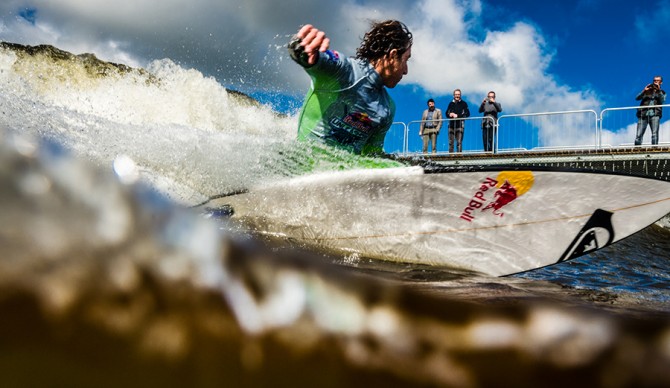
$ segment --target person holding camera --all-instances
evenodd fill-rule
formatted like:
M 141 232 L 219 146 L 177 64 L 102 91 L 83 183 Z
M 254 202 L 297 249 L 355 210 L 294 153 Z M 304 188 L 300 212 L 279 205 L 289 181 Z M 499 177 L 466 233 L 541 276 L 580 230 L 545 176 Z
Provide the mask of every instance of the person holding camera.
M 427 153 L 429 142 L 432 144 L 432 153 L 435 154 L 436 150 L 437 137 L 442 125 L 442 113 L 440 109 L 436 108 L 434 100 L 432 98 L 427 101 L 428 108 L 423 112 L 421 121 L 419 134 L 423 139 L 423 153 Z
M 651 145 L 658 145 L 658 140 L 660 120 L 662 116 L 662 107 L 654 107 L 652 108 L 637 108 L 637 115 L 638 121 L 635 141 L 635 145 L 641 145 L 643 137 L 647 127 L 650 126 L 652 135 L 651 140 Z M 662 82 L 663 80 L 661 76 L 655 76 L 652 83 L 647 85 L 637 96 L 635 100 L 641 100 L 640 106 L 651 106 L 664 104 L 666 96 L 666 92 L 661 89 Z
M 496 102 L 496 96 L 494 91 L 489 91 L 486 99 L 484 99 L 479 108 L 479 112 L 483 114 L 482 127 L 483 143 L 484 149 L 487 153 L 493 150 L 494 130 L 498 116 L 498 113 L 502 111 L 501 103 Z

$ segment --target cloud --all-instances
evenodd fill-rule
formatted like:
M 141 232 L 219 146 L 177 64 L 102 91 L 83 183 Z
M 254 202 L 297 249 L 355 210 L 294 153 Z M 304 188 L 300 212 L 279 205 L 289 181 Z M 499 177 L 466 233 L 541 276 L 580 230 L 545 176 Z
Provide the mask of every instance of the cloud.
M 99 0 L 63 0 L 56 2 L 45 0 L 20 1 L 11 0 L 0 4 L 1 19 L 4 28 L 0 29 L 0 39 L 26 44 L 51 44 L 75 53 L 92 52 L 102 59 L 116 61 L 123 59 L 130 61 L 130 65 L 147 65 L 151 60 L 168 58 L 187 67 L 194 67 L 206 74 L 215 76 L 228 85 L 287 85 L 301 74 L 294 66 L 287 63 L 285 46 L 289 36 L 303 24 L 313 22 L 328 31 L 340 31 L 348 36 L 352 31 L 341 23 L 338 16 L 347 3 L 288 0 L 281 2 L 266 0 L 164 0 L 158 2 L 151 0 L 120 0 L 112 2 Z M 17 15 L 27 9 L 36 10 L 32 24 Z M 303 17 L 310 14 L 321 15 L 313 20 Z
M 600 103 L 593 92 L 577 91 L 558 83 L 548 70 L 555 54 L 536 27 L 524 22 L 513 23 L 505 30 L 483 30 L 484 40 L 477 39 L 478 30 L 483 28 L 474 22 L 467 23 L 468 16 L 482 12 L 481 5 L 474 3 L 468 8 L 457 1 L 450 1 L 449 12 L 442 14 L 429 14 L 429 10 L 435 7 L 434 0 L 426 0 L 423 4 L 426 23 L 419 23 L 420 19 L 416 20 L 418 26 L 415 30 L 415 43 L 407 82 L 417 83 L 431 94 L 449 95 L 457 86 L 474 101 L 478 101 L 490 90 L 495 90 L 507 109 L 528 112 L 591 108 L 598 107 Z
M 556 82 L 548 71 L 553 54 L 536 28 L 526 23 L 511 24 L 506 30 L 488 30 L 479 24 L 478 17 L 487 7 L 481 1 L 441 0 L 374 0 L 370 1 L 346 0 L 340 2 L 301 0 L 276 1 L 272 0 L 137 0 L 59 0 L 9 0 L 0 4 L 0 39 L 27 44 L 51 44 L 75 53 L 92 52 L 102 59 L 144 67 L 154 59 L 169 58 L 185 67 L 193 67 L 227 85 L 243 90 L 259 88 L 302 94 L 309 82 L 303 71 L 289 60 L 284 45 L 301 24 L 312 23 L 329 34 L 332 46 L 347 55 L 353 54 L 371 20 L 396 18 L 404 21 L 414 33 L 413 57 L 410 63 L 410 72 L 403 82 L 417 85 L 432 94 L 448 94 L 458 86 L 476 101 L 489 90 L 495 90 L 507 109 L 542 111 L 598 105 L 596 97 L 588 91 L 575 91 Z

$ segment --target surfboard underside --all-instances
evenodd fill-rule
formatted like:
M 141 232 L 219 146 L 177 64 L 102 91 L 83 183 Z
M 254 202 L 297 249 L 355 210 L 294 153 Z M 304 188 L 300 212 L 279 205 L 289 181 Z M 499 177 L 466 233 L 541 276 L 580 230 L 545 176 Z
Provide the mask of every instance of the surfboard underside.
M 531 270 L 578 257 L 609 245 L 646 227 L 670 212 L 670 182 L 616 174 L 573 172 L 501 170 L 468 172 L 426 173 L 422 167 L 344 171 L 306 176 L 256 188 L 247 193 L 214 200 L 203 206 L 208 209 L 228 208 L 232 219 L 259 233 L 290 239 L 308 245 L 364 257 L 403 262 L 448 266 L 498 276 Z

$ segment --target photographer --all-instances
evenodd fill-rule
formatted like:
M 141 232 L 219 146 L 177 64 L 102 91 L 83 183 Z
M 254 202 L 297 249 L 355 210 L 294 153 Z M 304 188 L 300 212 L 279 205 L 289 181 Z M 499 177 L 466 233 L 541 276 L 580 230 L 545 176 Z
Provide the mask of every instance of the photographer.
M 650 126 L 652 134 L 651 145 L 658 145 L 659 126 L 662 115 L 662 107 L 655 107 L 653 108 L 638 108 L 637 113 L 638 121 L 635 141 L 635 145 L 641 145 L 643 137 L 647 127 Z M 637 96 L 635 100 L 641 100 L 640 106 L 651 106 L 664 104 L 666 95 L 665 91 L 661 90 L 662 80 L 662 76 L 655 76 L 652 83 L 647 85 Z
M 484 114 L 484 118 L 482 121 L 482 129 L 484 150 L 487 152 L 493 151 L 494 128 L 496 124 L 498 113 L 502 111 L 501 103 L 496 102 L 496 96 L 494 91 L 489 91 L 487 98 L 484 99 L 479 108 L 479 112 Z

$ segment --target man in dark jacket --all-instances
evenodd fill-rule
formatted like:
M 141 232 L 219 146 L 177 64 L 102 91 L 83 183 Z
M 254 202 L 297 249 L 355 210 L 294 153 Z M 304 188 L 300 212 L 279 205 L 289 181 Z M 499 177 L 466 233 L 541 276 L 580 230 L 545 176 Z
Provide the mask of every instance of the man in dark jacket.
M 502 111 L 502 108 L 500 103 L 496 101 L 496 96 L 494 91 L 489 91 L 486 99 L 484 99 L 479 108 L 479 113 L 483 113 L 484 117 L 482 121 L 482 128 L 484 151 L 488 152 L 493 151 L 493 145 L 495 134 L 495 127 L 497 123 L 498 113 Z
M 454 98 L 449 104 L 445 115 L 450 119 L 449 124 L 449 151 L 450 153 L 454 151 L 454 139 L 456 142 L 456 148 L 457 152 L 462 152 L 462 143 L 464 131 L 464 119 L 470 116 L 468 105 L 461 97 L 461 89 L 455 89 L 453 94 Z
M 651 141 L 652 145 L 658 145 L 658 140 L 660 119 L 662 116 L 662 107 L 656 107 L 654 108 L 638 108 L 637 113 L 638 121 L 635 141 L 635 145 L 641 145 L 643 137 L 647 127 L 650 126 L 652 135 Z M 652 83 L 646 86 L 637 96 L 635 100 L 641 100 L 640 106 L 663 105 L 666 97 L 666 92 L 661 89 L 662 81 L 662 76 L 655 76 Z

